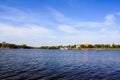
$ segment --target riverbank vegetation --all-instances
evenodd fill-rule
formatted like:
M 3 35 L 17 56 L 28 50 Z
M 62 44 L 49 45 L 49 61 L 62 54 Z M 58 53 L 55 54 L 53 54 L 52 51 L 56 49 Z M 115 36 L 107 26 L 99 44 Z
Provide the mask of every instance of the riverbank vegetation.
M 3 42 L 1 43 L 0 44 L 0 48 L 4 48 L 15 49 L 54 49 L 67 50 L 120 50 L 120 44 L 113 44 L 115 43 L 111 44 L 90 44 L 86 43 L 74 45 L 62 46 L 63 45 L 57 46 L 45 46 L 37 47 L 27 46 L 26 44 L 22 44 L 20 45 L 9 43 Z
M 78 44 L 80 45 L 76 45 L 62 46 L 43 46 L 39 48 L 42 49 L 55 49 L 68 50 L 120 50 L 120 44 L 87 44 L 89 45 L 82 44 Z
M 0 44 L 0 48 L 4 48 L 13 49 L 32 49 L 34 47 L 28 46 L 25 44 L 23 44 L 19 45 L 10 43 L 3 42 L 1 43 Z

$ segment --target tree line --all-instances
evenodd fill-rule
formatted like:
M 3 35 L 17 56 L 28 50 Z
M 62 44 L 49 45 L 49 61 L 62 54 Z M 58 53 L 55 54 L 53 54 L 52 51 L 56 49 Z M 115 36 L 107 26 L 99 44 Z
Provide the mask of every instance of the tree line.
M 0 44 L 0 48 L 4 48 L 17 49 L 64 49 L 62 50 L 66 49 L 71 50 L 76 50 L 89 49 L 119 49 L 120 51 L 120 44 L 113 44 L 115 43 L 111 44 L 81 44 L 75 45 L 61 46 L 63 45 L 57 46 L 45 46 L 37 47 L 27 46 L 26 44 L 22 44 L 20 45 L 9 43 L 3 42 L 1 43 Z
M 17 49 L 23 49 L 21 48 L 26 49 L 30 49 L 34 47 L 28 46 L 26 44 L 22 44 L 20 45 L 9 43 L 3 42 L 1 43 L 0 44 L 0 48 L 4 48 Z
M 38 48 L 43 49 L 64 49 L 73 50 L 77 50 L 90 49 L 88 50 L 93 49 L 120 49 L 120 44 L 86 44 L 88 45 L 84 44 L 78 44 L 80 45 L 76 45 L 62 46 L 63 45 L 59 46 L 42 46 Z

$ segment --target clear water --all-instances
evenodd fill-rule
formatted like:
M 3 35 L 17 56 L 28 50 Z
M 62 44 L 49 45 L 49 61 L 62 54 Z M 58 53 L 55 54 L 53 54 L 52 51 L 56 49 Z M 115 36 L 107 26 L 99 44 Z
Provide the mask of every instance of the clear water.
M 70 50 L 46 50 L 28 49 L 0 49 L 0 80 L 120 80 L 120 51 L 114 50 L 115 51 L 110 50 L 108 51 L 102 50 L 88 51 Z

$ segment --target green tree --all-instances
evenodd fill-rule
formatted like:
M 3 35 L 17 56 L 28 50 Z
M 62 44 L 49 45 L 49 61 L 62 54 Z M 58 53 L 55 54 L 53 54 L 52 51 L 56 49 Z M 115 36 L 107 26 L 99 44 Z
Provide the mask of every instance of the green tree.
M 88 48 L 95 48 L 95 46 L 91 44 L 88 44 Z
M 87 48 L 89 47 L 83 44 L 79 46 L 82 48 Z

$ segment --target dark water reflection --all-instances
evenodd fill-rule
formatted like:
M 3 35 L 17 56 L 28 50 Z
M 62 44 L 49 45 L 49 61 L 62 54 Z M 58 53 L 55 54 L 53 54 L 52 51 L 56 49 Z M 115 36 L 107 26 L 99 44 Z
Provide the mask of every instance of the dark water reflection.
M 31 50 L 23 49 L 0 49 L 0 80 L 41 80 L 120 80 L 120 51 L 111 51 L 113 50 L 108 51 L 100 50 L 92 51 L 88 51 L 70 50 L 41 50 L 33 49 L 35 50 L 29 49 Z

